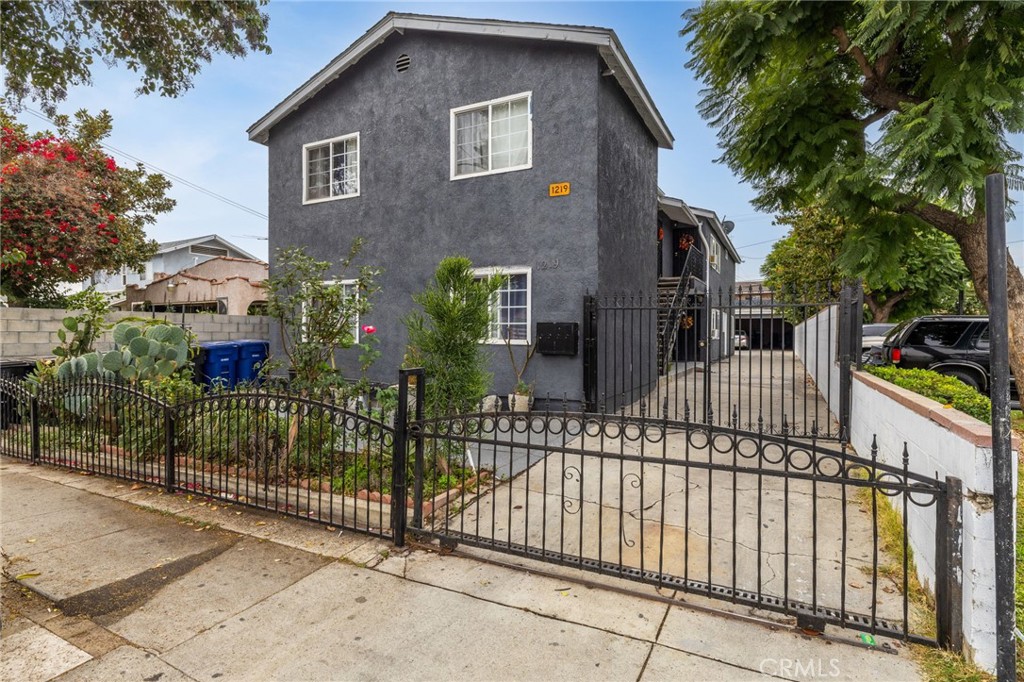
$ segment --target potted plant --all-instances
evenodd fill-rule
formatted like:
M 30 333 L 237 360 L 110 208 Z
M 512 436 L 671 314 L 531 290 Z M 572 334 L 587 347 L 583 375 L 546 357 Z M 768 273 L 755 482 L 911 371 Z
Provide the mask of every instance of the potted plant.
M 528 412 L 531 408 L 533 400 L 533 385 L 523 380 L 524 375 L 529 363 L 536 351 L 536 342 L 528 348 L 521 368 L 516 359 L 510 339 L 506 333 L 505 343 L 516 380 L 513 393 L 508 394 L 509 410 L 515 412 Z

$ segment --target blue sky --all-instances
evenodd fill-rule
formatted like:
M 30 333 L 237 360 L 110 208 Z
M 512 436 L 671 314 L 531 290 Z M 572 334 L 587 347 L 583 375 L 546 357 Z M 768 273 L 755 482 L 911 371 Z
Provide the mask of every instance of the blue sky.
M 267 210 L 267 148 L 247 140 L 245 129 L 349 45 L 390 10 L 449 15 L 602 26 L 614 29 L 675 137 L 675 149 L 660 151 L 659 184 L 665 192 L 737 222 L 732 238 L 745 262 L 738 267 L 737 279 L 759 278 L 759 269 L 774 240 L 785 235 L 785 229 L 772 225 L 773 216 L 756 212 L 749 203 L 754 193 L 734 177 L 727 167 L 713 162 L 718 155 L 715 134 L 696 113 L 699 86 L 684 65 L 688 58 L 685 40 L 679 36 L 683 13 L 692 3 L 662 2 L 575 2 L 459 3 L 295 2 L 273 1 L 269 6 L 271 55 L 253 55 L 237 61 L 220 55 L 195 78 L 195 87 L 179 99 L 134 95 L 137 79 L 129 71 L 95 66 L 93 86 L 73 89 L 60 111 L 109 109 L 116 128 L 107 143 L 164 170 L 265 214 Z M 176 182 L 170 194 L 178 201 L 175 211 L 162 217 L 149 231 L 151 237 L 163 241 L 218 232 L 260 258 L 267 258 L 267 242 L 246 235 L 266 235 L 266 221 Z M 1024 240 L 1024 208 L 1009 227 L 1009 240 Z M 1011 244 L 1016 264 L 1024 266 L 1024 241 Z M 47 125 L 28 113 L 19 117 L 35 129 Z M 129 161 L 115 153 L 120 163 Z

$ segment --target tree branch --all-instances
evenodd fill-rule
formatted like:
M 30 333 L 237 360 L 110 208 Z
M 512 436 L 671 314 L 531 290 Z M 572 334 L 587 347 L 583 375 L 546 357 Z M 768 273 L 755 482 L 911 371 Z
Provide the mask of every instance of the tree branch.
M 838 39 L 839 45 L 839 52 L 842 56 L 847 54 L 851 55 L 860 67 L 866 79 L 873 79 L 876 75 L 874 70 L 868 62 L 866 57 L 860 47 L 856 46 L 851 47 L 850 39 L 843 26 L 836 26 L 832 31 L 833 35 Z
M 859 120 L 863 128 L 866 128 L 872 124 L 886 117 L 892 111 L 886 108 L 879 108 L 873 113 Z

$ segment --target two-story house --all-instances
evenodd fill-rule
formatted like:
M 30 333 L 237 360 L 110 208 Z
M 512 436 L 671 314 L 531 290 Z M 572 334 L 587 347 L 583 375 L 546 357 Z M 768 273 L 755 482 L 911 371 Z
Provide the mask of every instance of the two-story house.
M 657 224 L 657 152 L 672 147 L 673 137 L 613 31 L 599 28 L 391 13 L 248 129 L 250 138 L 269 147 L 269 250 L 298 245 L 322 259 L 341 263 L 356 236 L 367 240 L 357 262 L 382 267 L 381 288 L 367 322 L 377 327 L 382 355 L 372 378 L 392 381 L 408 340 L 401 320 L 415 307 L 410 297 L 425 288 L 441 258 L 457 254 L 468 256 L 484 275 L 500 270 L 508 279 L 495 303 L 492 365 L 499 394 L 510 389 L 513 378 L 502 339 L 524 347 L 536 342 L 538 322 L 579 323 L 584 293 L 656 289 L 659 267 L 652 248 L 652 227 Z M 540 392 L 580 399 L 583 367 L 577 355 L 535 355 L 527 374 Z
M 660 300 L 667 305 L 672 293 L 679 287 L 681 275 L 692 274 L 691 293 L 710 295 L 710 305 L 704 306 L 691 299 L 686 310 L 687 323 L 680 326 L 675 360 L 688 361 L 702 360 L 705 352 L 713 362 L 731 354 L 736 321 L 731 311 L 735 288 L 736 267 L 741 259 L 729 236 L 735 224 L 731 221 L 722 221 L 714 211 L 689 205 L 681 199 L 668 196 L 659 190 L 658 201 L 658 268 Z M 703 319 L 706 314 L 711 316 L 707 321 Z

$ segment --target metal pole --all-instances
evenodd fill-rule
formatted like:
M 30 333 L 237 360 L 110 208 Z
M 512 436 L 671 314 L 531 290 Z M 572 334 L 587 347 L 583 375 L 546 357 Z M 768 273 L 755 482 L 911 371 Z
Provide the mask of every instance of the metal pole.
M 1015 558 L 1014 535 L 1015 503 L 1012 476 L 1013 463 L 1011 458 L 1008 324 L 1006 227 L 1005 218 L 1006 184 L 1003 174 L 991 174 L 986 177 L 985 192 L 988 250 L 988 293 L 991 382 L 992 446 L 993 450 L 996 593 L 997 673 L 998 682 L 1009 682 L 1015 679 L 1015 616 L 1014 583 Z
M 405 546 L 405 533 L 407 525 L 406 502 L 406 475 L 408 423 L 408 370 L 399 369 L 398 404 L 395 419 L 392 460 L 392 482 L 391 527 L 394 544 L 398 547 Z

